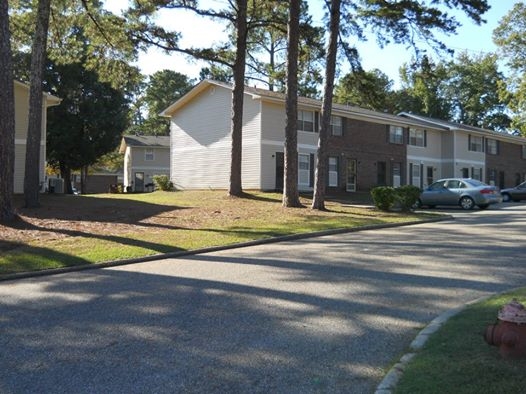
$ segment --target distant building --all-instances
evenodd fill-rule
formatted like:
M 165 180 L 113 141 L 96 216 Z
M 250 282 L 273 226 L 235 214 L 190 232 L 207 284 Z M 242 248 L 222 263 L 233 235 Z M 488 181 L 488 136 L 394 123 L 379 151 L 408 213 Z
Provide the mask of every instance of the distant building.
M 141 192 L 153 190 L 153 175 L 170 175 L 170 136 L 144 136 L 124 135 L 121 142 L 119 152 L 124 154 L 124 187 L 125 191 Z

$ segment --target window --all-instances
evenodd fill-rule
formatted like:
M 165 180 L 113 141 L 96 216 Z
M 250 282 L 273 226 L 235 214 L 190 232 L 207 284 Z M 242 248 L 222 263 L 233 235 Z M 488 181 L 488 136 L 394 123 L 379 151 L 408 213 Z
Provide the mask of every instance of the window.
M 426 145 L 426 134 L 425 130 L 414 129 L 410 129 L 409 132 L 409 145 L 421 147 L 425 147 Z
M 389 142 L 395 144 L 403 144 L 404 140 L 403 135 L 403 128 L 399 126 L 392 126 L 392 124 L 389 128 Z
M 497 155 L 498 153 L 498 146 L 499 148 L 498 140 L 492 139 L 488 139 L 486 140 L 487 144 L 487 153 L 493 155 Z
M 330 126 L 331 130 L 331 134 L 334 136 L 342 136 L 343 134 L 342 122 L 342 118 L 338 116 L 331 116 L 331 122 Z
M 297 127 L 298 131 L 313 132 L 314 132 L 314 112 L 310 111 L 305 111 L 299 110 L 298 112 L 298 116 Z
M 469 151 L 478 152 L 483 152 L 483 138 L 479 136 L 471 136 L 470 134 L 469 139 Z
M 421 165 L 419 164 L 410 164 L 411 184 L 412 185 L 419 187 L 421 187 Z
M 481 181 L 482 181 L 482 168 L 478 168 L 472 167 L 471 170 L 471 178 L 474 179 Z
M 401 185 L 402 163 L 397 162 L 393 162 L 392 165 L 392 183 L 393 187 L 397 187 L 401 186 Z
M 298 157 L 298 184 L 301 185 L 305 186 L 309 186 L 310 182 L 310 155 L 308 154 L 299 154 Z
M 497 184 L 497 175 L 498 173 L 496 169 L 488 169 L 487 173 L 488 175 L 487 183 L 494 186 Z
M 145 149 L 145 161 L 154 161 L 154 150 L 152 149 Z
M 328 182 L 328 186 L 331 187 L 337 187 L 338 185 L 338 174 L 339 168 L 338 157 L 329 157 L 328 166 L 329 173 Z

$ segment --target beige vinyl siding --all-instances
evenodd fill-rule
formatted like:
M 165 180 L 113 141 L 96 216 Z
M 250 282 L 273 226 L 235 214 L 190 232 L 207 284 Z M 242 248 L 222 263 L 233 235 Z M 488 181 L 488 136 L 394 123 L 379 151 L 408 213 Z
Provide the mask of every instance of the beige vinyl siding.
M 131 147 L 130 159 L 131 167 L 129 178 L 129 182 L 127 185 L 131 184 L 135 178 L 135 172 L 144 172 L 144 183 L 145 185 L 153 183 L 153 176 L 158 175 L 170 175 L 170 152 L 168 147 L 164 148 L 160 147 Z M 154 160 L 145 160 L 145 155 L 147 150 L 153 150 Z
M 231 91 L 223 88 L 211 86 L 207 89 L 197 98 L 179 110 L 171 120 L 172 152 L 171 179 L 176 187 L 185 189 L 224 188 L 229 184 L 231 140 L 230 135 Z
M 22 144 L 19 140 L 15 140 L 15 155 L 14 168 L 15 166 L 14 175 L 14 193 L 19 194 L 23 193 L 24 184 L 25 168 L 26 146 L 25 140 Z M 45 157 L 46 159 L 45 145 L 41 143 L 40 156 L 40 165 L 39 167 L 40 181 L 42 185 L 45 181 Z
M 429 167 L 433 168 L 433 181 L 439 180 L 442 176 L 442 134 L 438 131 L 426 129 L 426 147 L 420 147 L 407 144 L 407 163 L 421 164 L 423 171 L 422 177 L 423 181 L 422 183 L 424 187 L 428 186 L 427 177 L 427 168 Z M 406 179 L 410 179 L 411 174 L 409 174 L 410 166 L 407 166 L 407 175 Z
M 469 151 L 469 132 L 457 131 L 454 134 L 454 147 L 455 151 L 454 164 L 454 171 L 452 176 L 458 177 L 462 176 L 462 168 L 469 168 L 469 176 L 471 176 L 471 169 L 482 170 L 483 178 L 485 174 L 485 152 L 479 152 Z
M 261 189 L 261 175 L 262 161 L 268 158 L 262 158 L 261 151 L 261 101 L 257 100 L 253 100 L 251 96 L 245 94 L 244 101 L 243 124 L 242 147 L 242 187 L 245 189 Z

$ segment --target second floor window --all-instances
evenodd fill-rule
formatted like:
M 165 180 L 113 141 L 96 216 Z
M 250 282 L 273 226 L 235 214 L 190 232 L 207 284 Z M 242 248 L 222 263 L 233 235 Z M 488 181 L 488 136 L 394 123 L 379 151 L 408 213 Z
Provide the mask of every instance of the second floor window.
M 399 126 L 392 126 L 392 124 L 389 128 L 389 142 L 395 144 L 403 144 L 404 140 L 403 135 L 403 128 Z
M 492 139 L 487 139 L 487 153 L 493 155 L 497 155 L 498 153 L 498 140 Z
M 470 135 L 469 138 L 469 151 L 478 152 L 483 152 L 483 138 L 479 136 L 474 136 Z
M 145 149 L 145 161 L 154 161 L 154 150 L 152 149 Z
M 338 116 L 331 116 L 331 135 L 336 136 L 342 136 L 343 134 L 342 122 L 342 118 Z
M 421 147 L 425 147 L 426 145 L 426 134 L 425 130 L 415 129 L 410 129 L 409 132 L 409 145 Z
M 298 112 L 298 116 L 297 127 L 298 131 L 313 132 L 314 132 L 314 112 L 310 111 L 306 111 L 300 110 Z

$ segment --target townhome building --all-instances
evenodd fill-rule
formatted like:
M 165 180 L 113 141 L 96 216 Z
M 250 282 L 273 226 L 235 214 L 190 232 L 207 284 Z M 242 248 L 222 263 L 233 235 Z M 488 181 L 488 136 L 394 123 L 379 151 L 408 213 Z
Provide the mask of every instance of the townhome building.
M 479 143 L 487 144 L 486 130 L 471 131 L 451 124 L 409 114 L 394 115 L 351 106 L 335 104 L 332 109 L 331 128 L 328 140 L 327 187 L 329 192 L 369 191 L 373 187 L 381 185 L 397 186 L 411 184 L 423 188 L 441 177 L 458 176 L 485 178 L 487 170 L 487 150 L 479 151 Z M 175 186 L 182 189 L 227 189 L 229 184 L 231 148 L 230 124 L 232 85 L 204 79 L 187 94 L 163 111 L 162 115 L 171 118 L 170 157 L 170 177 Z M 286 116 L 284 94 L 247 86 L 245 90 L 243 116 L 242 153 L 242 185 L 244 189 L 281 190 L 283 186 L 284 133 Z M 312 191 L 317 149 L 321 101 L 299 97 L 298 102 L 297 136 L 298 144 L 298 187 L 300 191 Z M 526 140 L 515 136 L 509 142 L 505 137 L 493 136 L 511 145 L 499 145 L 507 149 Z M 518 168 L 509 168 L 499 165 L 499 171 L 523 171 Z
M 170 136 L 125 135 L 121 139 L 119 151 L 124 157 L 123 184 L 126 191 L 131 192 L 141 192 L 153 190 L 153 177 L 156 175 L 170 175 Z
M 473 178 L 503 188 L 512 187 L 526 180 L 526 139 L 522 137 L 504 133 L 496 132 L 467 125 L 425 117 L 403 112 L 400 116 L 416 120 L 428 125 L 442 129 L 442 139 L 441 154 L 439 156 L 444 176 L 455 177 Z

